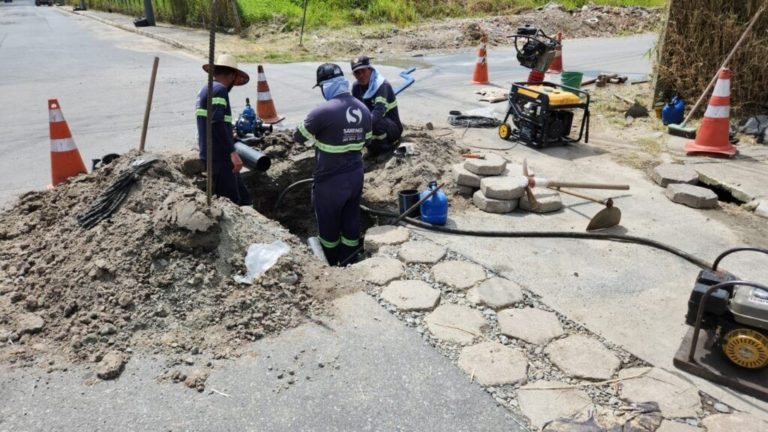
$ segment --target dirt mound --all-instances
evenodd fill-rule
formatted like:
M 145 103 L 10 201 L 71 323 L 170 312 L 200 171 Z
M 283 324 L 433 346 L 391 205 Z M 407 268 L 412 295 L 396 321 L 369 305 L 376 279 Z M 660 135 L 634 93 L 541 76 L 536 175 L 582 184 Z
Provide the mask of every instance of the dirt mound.
M 301 323 L 307 316 L 322 312 L 324 300 L 355 286 L 350 271 L 329 269 L 310 256 L 307 248 L 277 224 L 252 209 L 238 207 L 227 200 L 215 199 L 209 209 L 204 194 L 180 171 L 183 156 L 164 156 L 139 177 L 125 201 L 111 217 L 87 231 L 79 226 L 75 217 L 85 212 L 97 198 L 138 155 L 132 152 L 91 174 L 79 176 L 51 191 L 25 193 L 11 209 L 0 214 L 0 360 L 27 364 L 43 352 L 54 352 L 71 360 L 99 361 L 109 351 L 131 352 L 141 350 L 199 354 L 205 352 L 214 358 L 233 356 L 244 341 L 255 340 Z M 245 273 L 244 258 L 247 247 L 253 243 L 269 243 L 279 239 L 290 245 L 290 251 L 252 285 L 237 284 L 232 276 Z

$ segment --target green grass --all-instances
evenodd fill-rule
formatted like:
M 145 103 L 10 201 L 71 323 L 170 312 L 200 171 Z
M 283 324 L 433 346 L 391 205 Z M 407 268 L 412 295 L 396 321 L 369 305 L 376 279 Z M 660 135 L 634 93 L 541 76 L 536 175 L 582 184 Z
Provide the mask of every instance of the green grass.
M 384 23 L 403 25 L 415 23 L 422 19 L 475 16 L 508 13 L 526 7 L 533 7 L 547 4 L 548 0 L 307 0 L 306 29 L 340 28 L 352 25 Z M 283 31 L 292 31 L 301 25 L 304 0 L 236 0 L 243 25 L 276 25 Z M 158 20 L 179 24 L 196 25 L 207 21 L 211 0 L 153 0 L 154 11 Z M 133 15 L 143 15 L 143 0 L 88 0 L 88 7 Z M 559 0 L 568 9 L 581 7 L 589 2 L 601 5 L 658 7 L 666 5 L 667 0 Z M 229 0 L 218 0 L 219 23 L 224 26 L 231 26 Z M 79 4 L 79 0 L 66 0 L 70 4 Z

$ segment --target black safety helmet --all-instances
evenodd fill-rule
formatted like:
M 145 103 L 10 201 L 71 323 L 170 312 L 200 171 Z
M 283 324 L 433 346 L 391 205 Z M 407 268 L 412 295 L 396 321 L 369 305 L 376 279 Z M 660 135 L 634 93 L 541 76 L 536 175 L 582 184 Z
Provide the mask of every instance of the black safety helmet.
M 316 75 L 317 81 L 315 86 L 313 88 L 317 87 L 324 81 L 343 76 L 343 73 L 341 69 L 337 64 L 329 63 L 324 63 L 317 68 Z

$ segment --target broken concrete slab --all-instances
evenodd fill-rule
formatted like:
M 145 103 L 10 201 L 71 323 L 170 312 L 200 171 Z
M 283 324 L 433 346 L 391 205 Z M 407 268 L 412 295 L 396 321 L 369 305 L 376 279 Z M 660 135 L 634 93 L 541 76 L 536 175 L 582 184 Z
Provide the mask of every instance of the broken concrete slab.
M 539 381 L 522 386 L 518 392 L 518 399 L 520 408 L 524 414 L 536 428 L 541 428 L 548 422 L 563 417 L 573 416 L 592 403 L 591 399 L 587 393 L 577 388 L 561 388 L 568 386 L 564 383 L 556 381 Z
M 732 432 L 736 431 L 743 432 L 763 432 L 768 430 L 768 423 L 750 414 L 740 412 L 731 414 L 717 414 L 706 417 L 703 421 L 704 426 L 708 432 Z
M 527 182 L 523 176 L 514 177 L 494 176 L 492 177 L 486 177 L 481 180 L 480 189 L 485 197 L 500 200 L 515 200 L 521 198 L 524 193 Z
M 105 380 L 115 379 L 122 373 L 125 362 L 123 355 L 118 351 L 109 351 L 98 364 L 96 372 L 98 378 Z
M 469 290 L 466 298 L 476 304 L 487 306 L 496 310 L 510 306 L 523 300 L 523 292 L 519 285 L 507 279 L 498 277 L 494 277 L 483 282 L 478 286 Z
M 453 172 L 454 180 L 456 184 L 462 186 L 475 188 L 479 188 L 481 184 L 481 176 L 470 171 L 465 168 L 463 163 L 458 164 L 454 164 L 452 167 Z
M 365 250 L 369 252 L 376 252 L 382 245 L 394 245 L 401 244 L 408 240 L 410 235 L 410 231 L 403 227 L 390 225 L 383 225 L 370 228 L 366 231 L 364 245 Z
M 527 357 L 523 353 L 496 342 L 487 341 L 473 346 L 463 348 L 458 359 L 458 366 L 482 385 L 491 386 L 524 383 L 527 377 Z
M 379 285 L 383 285 L 393 280 L 401 278 L 404 274 L 404 269 L 402 263 L 398 260 L 393 258 L 376 256 L 365 260 L 355 264 L 353 267 L 359 268 L 362 272 L 362 278 L 367 281 Z
M 460 344 L 470 344 L 477 337 L 481 336 L 483 331 L 487 328 L 488 324 L 480 311 L 468 307 L 451 304 L 445 304 L 440 306 L 426 317 L 425 321 L 432 334 L 439 339 Z
M 619 359 L 598 340 L 584 335 L 576 334 L 550 343 L 545 350 L 551 361 L 565 373 L 573 377 L 586 379 L 609 380 L 618 369 L 621 363 Z
M 523 309 L 506 309 L 497 313 L 501 333 L 507 336 L 522 340 L 529 343 L 540 345 L 547 344 L 550 340 L 566 334 L 557 317 L 554 313 L 535 308 L 525 308 Z
M 507 162 L 502 156 L 492 153 L 482 153 L 483 159 L 477 158 L 469 158 L 464 163 L 464 168 L 472 173 L 482 176 L 494 176 L 502 174 L 505 170 Z
M 465 261 L 446 261 L 436 265 L 432 268 L 432 272 L 436 281 L 457 289 L 466 289 L 472 287 L 477 283 L 486 279 L 486 273 L 483 267 L 473 263 Z
M 691 166 L 698 172 L 700 182 L 709 185 L 721 187 L 726 190 L 738 200 L 745 203 L 760 197 L 765 197 L 766 193 L 765 185 L 768 184 L 768 172 L 766 172 L 764 162 L 756 161 L 734 160 L 736 161 L 722 161 L 710 163 L 698 163 Z
M 718 202 L 717 195 L 711 190 L 703 187 L 679 183 L 677 184 L 670 184 L 665 191 L 665 195 L 673 202 L 685 205 L 693 208 L 702 209 L 707 209 L 716 207 Z
M 510 212 L 517 208 L 519 200 L 499 200 L 486 197 L 480 189 L 473 194 L 473 204 L 481 210 L 490 213 L 496 213 L 501 214 Z
M 768 218 L 768 199 L 760 199 L 754 211 L 755 214 L 764 218 Z
M 457 185 L 455 186 L 456 194 L 468 198 L 472 196 L 478 189 L 474 187 L 465 186 L 461 185 Z
M 702 432 L 703 429 L 683 423 L 677 422 L 670 420 L 663 420 L 656 432 Z
M 440 298 L 440 291 L 429 286 L 426 282 L 415 280 L 407 280 L 403 281 L 395 281 L 389 284 L 382 292 L 381 297 L 401 310 L 406 311 L 432 311 L 437 305 Z
M 401 245 L 398 255 L 401 260 L 406 263 L 421 263 L 434 264 L 441 260 L 446 255 L 447 250 L 444 246 L 428 241 L 410 241 Z
M 557 192 L 552 190 L 540 188 L 536 189 L 534 187 L 533 192 L 534 196 L 540 207 L 533 209 L 528 200 L 527 194 L 524 194 L 520 199 L 519 205 L 520 209 L 536 213 L 548 213 L 560 210 L 563 206 L 560 194 Z
M 619 378 L 624 380 L 621 383 L 620 397 L 632 403 L 638 403 L 650 401 L 657 402 L 664 417 L 695 417 L 701 408 L 699 393 L 697 387 L 673 374 L 658 368 L 630 368 L 619 371 Z
M 670 184 L 679 183 L 683 183 L 695 185 L 698 181 L 699 176 L 695 169 L 688 166 L 679 164 L 661 164 L 653 169 L 651 176 L 652 180 L 660 186 L 665 188 Z

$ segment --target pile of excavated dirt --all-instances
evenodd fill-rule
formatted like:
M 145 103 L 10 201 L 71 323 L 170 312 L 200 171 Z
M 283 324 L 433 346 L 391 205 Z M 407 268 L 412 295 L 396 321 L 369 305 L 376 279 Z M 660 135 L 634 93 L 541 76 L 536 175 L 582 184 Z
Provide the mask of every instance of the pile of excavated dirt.
M 269 135 L 257 147 L 272 158 L 272 165 L 266 173 L 250 172 L 243 177 L 254 198 L 254 206 L 261 213 L 284 224 L 293 233 L 300 236 L 314 235 L 316 231 L 311 202 L 311 187 L 309 183 L 299 185 L 284 194 L 278 207 L 274 207 L 283 191 L 295 182 L 312 177 L 315 164 L 315 149 L 302 144 L 294 143 L 290 134 L 281 131 Z M 414 154 L 396 158 L 392 153 L 373 159 L 364 159 L 365 177 L 362 201 L 366 204 L 396 208 L 398 191 L 406 189 L 424 190 L 431 180 L 449 183 L 450 165 L 461 159 L 462 148 L 456 142 L 452 133 L 445 134 L 445 130 L 429 130 L 419 127 L 407 126 L 400 142 L 413 144 Z
M 168 352 L 180 355 L 204 353 L 214 359 L 235 356 L 244 343 L 280 332 L 324 311 L 324 300 L 357 289 L 353 271 L 332 269 L 321 265 L 301 242 L 276 223 L 250 208 L 241 208 L 224 199 L 214 199 L 209 209 L 204 193 L 181 171 L 182 155 L 163 156 L 137 179 L 125 201 L 111 217 L 87 231 L 79 226 L 75 217 L 85 212 L 97 198 L 138 155 L 130 153 L 91 174 L 78 176 L 50 191 L 25 193 L 10 210 L 0 213 L 0 361 L 28 365 L 46 353 L 74 361 L 99 361 L 109 352 Z M 245 273 L 244 256 L 250 243 L 269 243 L 280 239 L 289 245 L 291 250 L 253 284 L 237 284 L 232 276 Z

